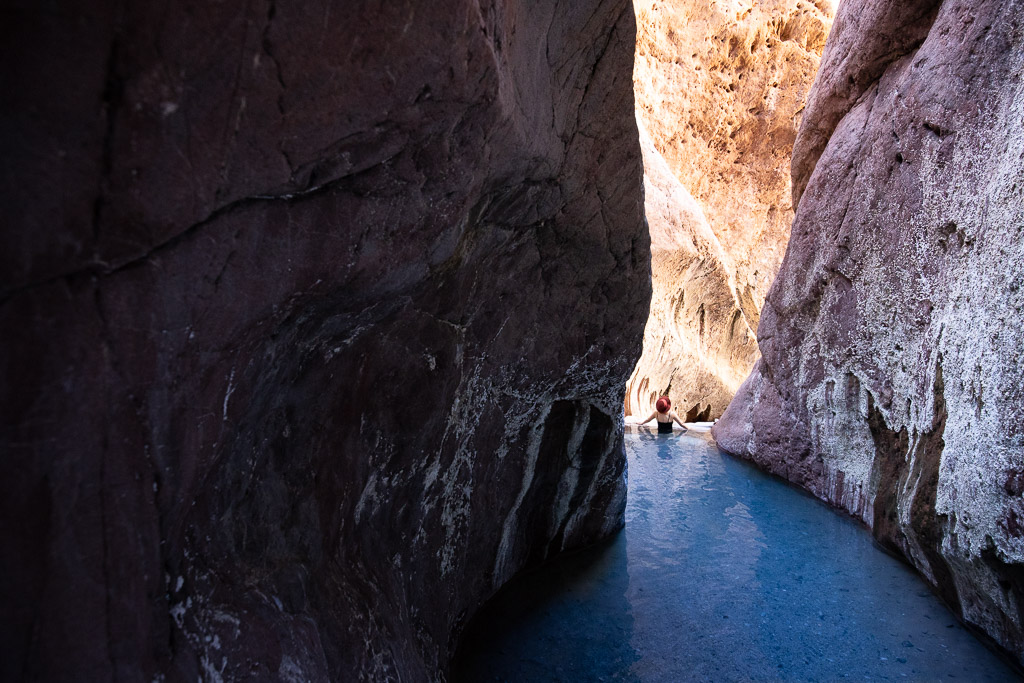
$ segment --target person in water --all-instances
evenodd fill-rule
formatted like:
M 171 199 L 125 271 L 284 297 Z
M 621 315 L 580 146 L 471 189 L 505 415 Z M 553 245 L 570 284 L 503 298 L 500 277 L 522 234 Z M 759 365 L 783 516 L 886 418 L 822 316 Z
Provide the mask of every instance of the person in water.
M 656 404 L 656 408 L 649 417 L 639 424 L 646 424 L 653 419 L 657 420 L 659 434 L 664 433 L 669 434 L 673 432 L 673 421 L 677 423 L 686 431 L 687 429 L 676 413 L 671 408 L 671 401 L 666 395 L 657 400 Z

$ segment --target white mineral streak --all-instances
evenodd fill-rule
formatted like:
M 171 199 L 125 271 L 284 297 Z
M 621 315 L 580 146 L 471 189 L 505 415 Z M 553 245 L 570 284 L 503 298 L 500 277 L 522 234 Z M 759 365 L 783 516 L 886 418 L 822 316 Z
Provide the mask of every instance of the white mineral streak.
M 200 663 L 202 667 L 203 675 L 201 678 L 204 683 L 223 683 L 224 680 L 223 673 L 227 665 L 227 658 L 222 656 L 218 666 L 205 654 L 200 657 Z
M 228 380 L 227 389 L 226 389 L 222 407 L 222 422 L 227 422 L 228 416 L 228 410 L 230 399 L 236 387 L 234 384 L 235 368 L 232 368 Z
M 554 513 L 552 517 L 552 527 L 550 531 L 553 538 L 571 512 L 570 503 L 579 483 L 580 464 L 583 457 L 596 457 L 593 453 L 582 454 L 580 449 L 586 430 L 589 425 L 589 410 L 579 410 L 576 414 L 576 419 L 568 442 L 567 453 L 569 460 L 569 466 L 565 468 L 563 475 L 559 482 L 554 507 Z M 587 506 L 583 505 L 579 509 L 588 510 Z
M 361 493 L 356 505 L 354 515 L 357 525 L 361 520 L 365 509 L 368 502 L 376 498 L 375 493 L 378 475 L 377 471 L 372 471 Z
M 564 537 L 573 537 L 580 523 L 584 520 L 592 502 L 599 488 L 607 483 L 606 479 L 596 476 L 590 480 L 587 490 L 582 497 L 579 505 L 574 509 L 565 508 L 568 516 L 564 521 Z M 614 443 L 608 443 L 599 456 L 596 472 L 604 472 L 609 459 L 614 452 Z M 617 520 L 611 519 L 606 519 L 606 524 L 603 533 L 609 533 L 613 530 Z M 575 494 L 578 487 L 578 475 L 571 490 L 567 490 L 566 506 L 568 501 Z M 595 457 L 594 454 L 587 454 L 588 457 Z M 624 496 L 625 487 L 621 487 Z
M 492 584 L 496 587 L 506 583 L 518 568 L 512 565 L 513 560 L 511 553 L 515 546 L 519 517 L 519 510 L 533 480 L 544 430 L 544 423 L 550 411 L 550 403 L 544 405 L 530 430 L 526 450 L 522 482 L 516 498 L 504 521 L 501 539 L 495 561 Z
M 808 400 L 811 413 L 819 418 L 811 423 L 811 440 L 819 450 L 831 454 L 835 465 L 826 472 L 825 490 L 817 493 L 826 495 L 840 503 L 852 513 L 867 518 L 873 513 L 872 503 L 874 493 L 867 490 L 873 459 L 863 459 L 863 452 L 874 453 L 874 444 L 867 421 L 867 392 L 862 389 L 862 382 L 854 372 L 833 371 L 822 384 L 809 394 Z M 846 448 L 837 446 L 846 443 Z
M 444 487 L 440 497 L 442 507 L 441 522 L 445 532 L 445 540 L 440 549 L 442 575 L 448 575 L 456 566 L 456 559 L 464 540 L 465 530 L 468 525 L 473 489 L 473 461 L 476 455 L 469 444 L 476 425 L 476 413 L 475 406 L 484 405 L 488 398 L 487 382 L 481 379 L 480 368 L 477 364 L 472 372 L 465 375 L 450 410 L 445 432 L 441 441 L 442 452 L 454 441 L 454 458 L 439 478 Z

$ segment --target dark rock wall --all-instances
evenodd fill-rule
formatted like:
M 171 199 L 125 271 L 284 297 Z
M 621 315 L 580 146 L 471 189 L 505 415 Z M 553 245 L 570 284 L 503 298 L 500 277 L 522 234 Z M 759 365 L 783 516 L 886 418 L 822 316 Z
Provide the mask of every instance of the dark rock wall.
M 1019 658 L 1024 656 L 1024 379 L 1024 110 L 1024 1 L 843 0 L 803 120 L 793 159 L 794 198 L 799 204 L 786 257 L 763 310 L 757 337 L 763 357 L 713 432 L 720 445 L 794 481 L 867 521 L 881 542 L 907 557 L 968 622 L 978 625 Z
M 0 327 L 3 331 L 0 451 L 4 678 L 71 680 L 212 678 L 422 680 L 443 675 L 459 629 L 476 607 L 522 566 L 618 529 L 624 505 L 621 390 L 637 358 L 650 294 L 649 243 L 643 219 L 642 172 L 631 85 L 635 17 L 628 2 L 274 3 L 24 3 L 3 9 L 3 247 L 0 251 Z

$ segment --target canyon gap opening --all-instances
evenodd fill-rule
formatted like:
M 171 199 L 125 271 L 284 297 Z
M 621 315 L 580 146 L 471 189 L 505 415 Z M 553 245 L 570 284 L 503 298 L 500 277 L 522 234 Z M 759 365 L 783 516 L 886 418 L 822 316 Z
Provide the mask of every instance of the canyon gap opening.
M 677 412 L 689 421 L 719 418 L 760 355 L 755 340 L 761 309 L 785 251 L 792 217 L 790 158 L 806 97 L 815 76 L 835 10 L 832 1 L 780 0 L 765 3 L 749 1 L 635 0 L 637 39 L 634 67 L 634 96 L 645 170 L 645 209 L 651 236 L 653 294 L 641 358 L 627 384 L 624 408 L 627 417 L 647 417 L 658 395 L 669 395 Z

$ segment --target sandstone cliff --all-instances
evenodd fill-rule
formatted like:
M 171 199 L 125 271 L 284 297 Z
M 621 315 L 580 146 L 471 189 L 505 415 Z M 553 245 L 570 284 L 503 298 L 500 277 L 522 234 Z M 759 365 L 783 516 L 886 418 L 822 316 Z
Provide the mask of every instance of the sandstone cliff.
M 726 254 L 694 198 L 676 178 L 646 132 L 642 122 L 638 121 L 644 162 L 645 210 L 651 237 L 652 298 L 650 314 L 644 331 L 643 354 L 627 385 L 625 414 L 647 417 L 659 395 L 670 393 L 681 416 L 688 420 L 705 419 L 728 404 L 758 356 L 755 338 L 742 316 L 739 298 Z
M 388 3 L 372 8 L 328 1 L 285 5 L 271 0 L 247 5 L 101 2 L 5 12 L 3 133 L 5 225 L 0 253 L 2 558 L 4 605 L 0 677 L 90 680 L 308 680 L 425 680 L 443 675 L 456 632 L 478 605 L 524 565 L 607 534 L 621 525 L 624 492 L 620 389 L 637 359 L 649 296 L 649 258 L 631 80 L 635 18 L 624 0 L 540 3 Z
M 652 268 L 654 292 L 644 354 L 628 386 L 627 412 L 648 413 L 652 398 L 667 390 L 679 409 L 692 415 L 719 416 L 759 356 L 752 340 L 765 296 L 781 262 L 793 214 L 790 201 L 789 161 L 801 114 L 831 22 L 832 4 L 823 0 L 721 1 L 715 2 L 644 0 L 635 3 L 638 25 L 635 77 L 638 119 L 649 132 L 654 148 L 644 153 L 647 161 L 659 154 L 679 187 L 651 203 L 663 181 L 649 176 L 664 174 L 645 161 L 648 177 L 647 214 L 652 233 L 677 234 L 680 247 L 656 248 Z M 683 204 L 699 207 L 700 218 L 684 206 L 666 212 L 662 206 L 685 193 Z
M 714 431 L 720 447 L 746 456 L 866 520 L 879 540 L 911 561 L 967 621 L 984 629 L 1020 659 L 1024 654 L 1024 365 L 1020 362 L 1024 341 L 1024 133 L 1024 2 L 845 0 L 840 8 L 802 124 L 793 159 L 794 199 L 799 202 L 787 255 L 763 310 L 757 339 L 763 356 Z

